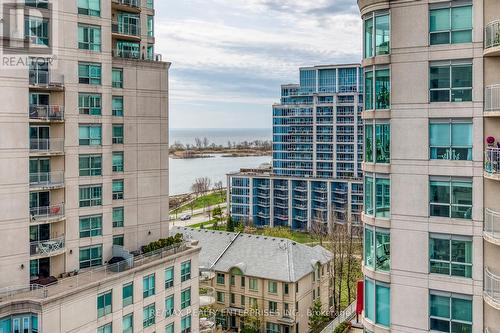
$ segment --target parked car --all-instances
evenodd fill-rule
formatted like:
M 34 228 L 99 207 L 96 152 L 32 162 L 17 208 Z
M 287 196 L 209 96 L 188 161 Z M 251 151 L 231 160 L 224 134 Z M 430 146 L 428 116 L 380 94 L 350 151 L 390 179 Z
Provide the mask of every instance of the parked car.
M 181 222 L 182 221 L 190 220 L 191 219 L 191 215 L 187 214 L 183 215 L 180 217 Z

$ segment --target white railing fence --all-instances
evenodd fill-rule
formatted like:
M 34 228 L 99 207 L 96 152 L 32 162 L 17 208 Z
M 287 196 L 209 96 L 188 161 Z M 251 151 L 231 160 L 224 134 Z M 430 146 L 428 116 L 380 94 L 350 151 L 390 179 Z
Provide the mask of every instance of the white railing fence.
M 484 281 L 484 295 L 489 298 L 490 301 L 494 303 L 499 307 L 500 307 L 500 277 L 491 272 L 488 267 L 485 268 Z
M 485 47 L 486 49 L 492 47 L 494 47 L 500 45 L 500 20 L 496 20 L 496 21 L 491 22 L 486 26 L 485 31 Z
M 343 322 L 349 320 L 355 315 L 356 305 L 356 301 L 354 301 L 345 309 L 332 321 L 319 333 L 332 333 L 337 326 Z

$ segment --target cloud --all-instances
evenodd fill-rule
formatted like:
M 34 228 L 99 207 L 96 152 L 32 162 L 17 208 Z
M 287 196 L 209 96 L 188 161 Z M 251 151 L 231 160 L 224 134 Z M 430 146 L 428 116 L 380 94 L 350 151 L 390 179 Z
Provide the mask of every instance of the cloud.
M 186 113 L 189 107 L 209 102 L 213 110 L 217 109 L 217 114 L 241 114 L 240 122 L 247 123 L 249 127 L 263 127 L 267 124 L 254 123 L 268 117 L 271 103 L 279 100 L 280 83 L 298 82 L 298 67 L 306 66 L 360 61 L 361 43 L 361 23 L 354 0 L 316 1 L 282 0 L 185 0 L 181 1 L 167 0 L 156 8 L 155 34 L 157 42 L 156 51 L 163 54 L 165 59 L 172 62 L 170 92 L 171 101 L 172 127 L 211 127 L 210 123 L 198 123 L 192 116 L 187 124 L 177 112 Z M 235 110 L 254 110 L 251 114 Z

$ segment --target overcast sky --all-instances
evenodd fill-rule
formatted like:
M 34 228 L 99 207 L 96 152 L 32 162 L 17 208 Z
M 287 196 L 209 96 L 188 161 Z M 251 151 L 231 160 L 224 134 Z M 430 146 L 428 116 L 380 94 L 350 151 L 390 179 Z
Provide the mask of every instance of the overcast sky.
M 156 0 L 155 34 L 157 43 L 156 52 L 163 54 L 163 59 L 172 62 L 170 73 L 170 128 L 258 128 L 271 127 L 271 104 L 279 100 L 280 84 L 298 82 L 298 67 L 347 62 L 359 62 L 361 54 L 361 21 L 355 0 Z

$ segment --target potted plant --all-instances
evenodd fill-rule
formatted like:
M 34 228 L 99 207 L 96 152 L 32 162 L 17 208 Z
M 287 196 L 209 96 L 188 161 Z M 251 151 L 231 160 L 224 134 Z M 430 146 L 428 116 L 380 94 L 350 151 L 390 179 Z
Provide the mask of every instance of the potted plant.
M 493 147 L 493 146 L 495 142 L 495 138 L 491 136 L 488 136 L 486 140 L 486 142 L 488 145 L 488 147 Z

